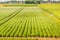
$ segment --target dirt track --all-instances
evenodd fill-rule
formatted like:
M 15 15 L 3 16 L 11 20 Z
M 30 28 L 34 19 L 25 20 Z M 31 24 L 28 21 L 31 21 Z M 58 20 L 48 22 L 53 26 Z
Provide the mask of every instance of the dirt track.
M 37 40 L 60 40 L 60 38 L 40 38 Z
M 11 39 L 16 40 L 27 40 L 25 39 L 30 40 L 60 40 L 60 38 L 46 38 L 34 37 L 0 37 L 0 40 L 10 40 L 8 39 L 13 40 Z

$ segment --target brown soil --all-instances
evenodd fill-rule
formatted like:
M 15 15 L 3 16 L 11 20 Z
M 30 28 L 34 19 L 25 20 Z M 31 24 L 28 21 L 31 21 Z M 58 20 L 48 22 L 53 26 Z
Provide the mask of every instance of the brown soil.
M 0 37 L 0 40 L 11 40 L 9 39 L 18 40 L 23 40 L 27 39 L 30 40 L 28 39 L 33 40 L 60 40 L 60 38 L 46 38 L 34 37 Z

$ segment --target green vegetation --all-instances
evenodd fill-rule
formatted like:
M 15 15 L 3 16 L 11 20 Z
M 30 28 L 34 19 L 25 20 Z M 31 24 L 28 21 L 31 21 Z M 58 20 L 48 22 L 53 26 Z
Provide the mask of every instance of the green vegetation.
M 28 4 L 40 4 L 41 0 L 26 0 L 25 3 Z
M 60 25 L 58 25 L 57 23 L 55 23 L 55 21 L 52 19 L 52 17 L 46 14 L 46 12 L 41 9 L 39 7 L 18 7 L 16 8 L 15 7 L 11 9 L 10 8 L 5 8 L 6 9 L 0 8 L 0 10 L 4 11 L 4 10 L 8 10 L 9 12 L 5 11 L 6 13 L 3 13 L 3 15 L 1 15 L 1 17 L 0 17 L 0 37 L 60 37 L 60 31 L 59 30 L 60 30 Z M 6 14 L 6 15 L 4 15 L 4 14 Z M 3 15 L 5 16 L 3 17 Z M 12 16 L 11 13 L 12 13 Z M 8 9 L 9 9 L 9 10 Z M 10 11 L 9 11 L 10 10 Z M 6 14 L 7 13 L 7 14 Z M 2 19 L 2 20 L 1 20 Z
M 33 7 L 37 5 L 35 4 L 5 4 L 4 6 L 10 7 L 8 6 L 13 7 Z
M 15 37 L 1 37 L 0 40 L 38 40 L 38 38 L 27 38 Z
M 16 8 L 12 7 L 6 7 L 8 8 L 4 7 L 1 7 L 0 10 L 0 20 L 5 18 L 6 17 L 7 17 L 11 15 L 13 14 L 11 13 L 15 14 L 13 12 L 17 10 L 18 9 L 20 8 L 14 7 Z
M 45 11 L 51 14 L 53 14 L 53 16 L 54 16 L 60 20 L 60 4 L 41 4 L 40 7 Z M 48 6 L 48 7 L 47 8 L 47 6 Z

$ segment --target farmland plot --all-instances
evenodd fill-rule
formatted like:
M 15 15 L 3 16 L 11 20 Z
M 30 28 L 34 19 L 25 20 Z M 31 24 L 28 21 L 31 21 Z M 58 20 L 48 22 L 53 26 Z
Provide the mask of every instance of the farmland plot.
M 42 4 L 38 6 L 43 10 L 46 11 L 47 14 L 52 17 L 54 21 L 60 25 L 60 4 L 48 4 L 44 5 L 46 4 Z M 48 6 L 48 7 L 47 8 L 47 6 Z
M 60 37 L 60 30 L 59 32 L 60 28 L 60 25 L 59 25 L 56 23 L 55 22 L 49 15 L 46 15 L 44 11 L 37 7 L 24 7 L 26 8 L 21 8 L 17 10 L 14 14 L 14 15 L 8 17 L 10 18 L 4 19 L 4 20 L 0 22 L 0 36 L 3 37 Z M 8 13 L 7 12 L 7 14 L 8 14 Z
M 0 7 L 0 19 L 1 19 L 11 14 L 18 9 L 19 9 L 19 8 L 7 7 Z

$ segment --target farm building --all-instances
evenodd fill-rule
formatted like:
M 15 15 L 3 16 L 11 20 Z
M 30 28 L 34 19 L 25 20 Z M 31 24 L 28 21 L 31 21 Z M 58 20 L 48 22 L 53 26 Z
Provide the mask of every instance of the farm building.
M 2 3 L 5 4 L 3 3 L 10 4 L 24 4 L 26 2 L 23 0 L 0 0 L 0 3 Z
M 15 3 L 22 4 L 35 4 L 46 3 L 60 3 L 60 0 L 0 0 L 0 3 L 4 3 L 15 4 Z
M 60 0 L 42 0 L 42 3 L 60 3 Z

